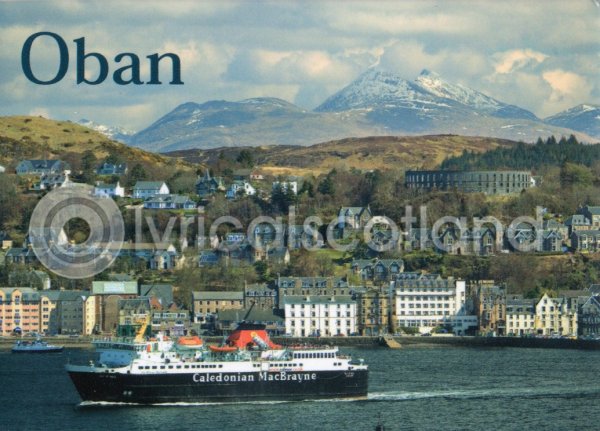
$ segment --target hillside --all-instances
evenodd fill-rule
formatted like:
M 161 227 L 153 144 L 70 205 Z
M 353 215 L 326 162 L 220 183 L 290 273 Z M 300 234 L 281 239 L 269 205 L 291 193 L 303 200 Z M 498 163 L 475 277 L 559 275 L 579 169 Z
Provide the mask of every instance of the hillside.
M 79 168 L 82 153 L 92 151 L 99 163 L 109 155 L 117 156 L 121 161 L 126 162 L 131 166 L 140 163 L 148 169 L 170 171 L 172 175 L 173 169 L 186 170 L 196 169 L 191 164 L 139 149 L 129 147 L 125 145 L 111 140 L 99 133 L 83 126 L 67 121 L 61 121 L 49 120 L 41 117 L 21 116 L 12 116 L 8 117 L 0 117 L 0 164 L 4 165 L 8 171 L 13 170 L 18 162 L 23 159 L 53 159 L 60 158 L 69 162 L 75 169 Z
M 457 156 L 466 151 L 478 153 L 500 147 L 511 147 L 517 142 L 493 138 L 469 137 L 450 135 L 436 135 L 434 136 L 406 137 L 385 136 L 361 138 L 350 138 L 322 143 L 306 147 L 302 146 L 267 146 L 250 148 L 255 164 L 261 171 L 276 175 L 284 173 L 302 175 L 308 173 L 319 174 L 335 168 L 354 168 L 362 170 L 378 169 L 383 170 L 421 168 L 435 168 L 447 157 L 453 155 Z M 190 162 L 214 165 L 220 158 L 235 159 L 243 148 L 221 148 L 208 150 L 185 150 L 167 153 L 170 156 L 181 158 Z

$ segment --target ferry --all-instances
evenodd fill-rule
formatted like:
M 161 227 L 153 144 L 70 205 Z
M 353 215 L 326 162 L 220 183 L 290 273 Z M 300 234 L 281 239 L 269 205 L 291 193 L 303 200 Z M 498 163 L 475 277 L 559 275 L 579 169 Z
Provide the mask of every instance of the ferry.
M 33 341 L 23 341 L 21 340 L 17 341 L 11 350 L 14 353 L 43 353 L 62 352 L 64 346 L 58 346 L 50 344 L 40 339 L 37 339 Z
M 97 360 L 84 365 L 67 364 L 66 369 L 83 402 L 154 404 L 213 402 L 233 402 L 263 400 L 298 400 L 332 398 L 366 398 L 368 389 L 368 367 L 363 360 L 355 360 L 331 346 L 278 346 L 270 340 L 264 325 L 241 323 L 222 346 L 207 346 L 199 337 L 186 337 L 173 340 L 160 333 L 155 338 L 145 339 L 142 335 L 146 329 L 144 324 L 134 339 L 109 339 L 93 341 L 99 355 Z

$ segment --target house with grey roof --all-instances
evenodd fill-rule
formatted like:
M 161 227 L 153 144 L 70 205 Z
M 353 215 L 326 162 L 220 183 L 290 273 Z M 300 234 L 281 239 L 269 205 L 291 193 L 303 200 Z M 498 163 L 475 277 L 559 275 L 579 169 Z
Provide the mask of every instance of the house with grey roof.
M 244 291 L 194 291 L 192 294 L 194 321 L 198 323 L 202 323 L 208 321 L 220 311 L 225 310 L 241 310 L 244 306 Z
M 33 184 L 32 189 L 38 191 L 52 190 L 56 188 L 64 186 L 70 182 L 69 175 L 69 171 L 65 171 L 61 173 L 51 174 L 41 174 L 39 181 Z
M 144 199 L 158 195 L 168 195 L 170 191 L 167 185 L 164 181 L 137 181 L 133 189 L 132 197 L 138 199 Z
M 222 177 L 212 177 L 207 169 L 202 177 L 199 177 L 196 183 L 196 192 L 201 198 L 205 198 L 213 195 L 218 192 L 223 192 L 226 190 L 224 181 L 223 181 Z
M 574 231 L 579 230 L 590 230 L 592 227 L 591 220 L 583 214 L 575 214 L 570 217 L 566 219 L 564 223 L 567 227 L 569 231 L 569 236 L 571 236 Z
M 36 175 L 40 176 L 45 174 L 46 175 L 60 174 L 71 169 L 69 164 L 60 160 L 24 160 L 19 162 L 16 168 L 16 173 L 19 175 Z
M 96 170 L 97 175 L 123 175 L 127 173 L 128 168 L 127 163 L 114 164 L 105 162 L 99 166 Z
M 187 196 L 176 194 L 156 194 L 156 195 L 149 197 L 144 200 L 143 207 L 146 209 L 196 209 L 196 203 Z
M 351 269 L 354 274 L 360 275 L 362 280 L 367 281 L 389 281 L 398 274 L 404 271 L 404 263 L 402 259 L 380 259 L 376 258 L 371 260 L 352 260 Z
M 144 297 L 152 298 L 156 298 L 164 309 L 168 307 L 173 303 L 173 286 L 169 284 L 142 284 L 139 288 L 139 296 Z
M 600 251 L 600 230 L 574 230 L 571 235 L 571 245 L 572 249 L 582 252 L 596 252 Z
M 5 257 L 5 264 L 25 265 L 32 264 L 37 262 L 37 257 L 31 247 L 12 247 L 7 250 Z
M 217 316 L 215 328 L 217 332 L 225 335 L 236 329 L 240 322 L 244 321 L 248 323 L 261 324 L 266 326 L 266 331 L 272 336 L 285 334 L 285 319 L 273 309 L 264 309 L 253 307 L 252 309 L 246 308 L 237 310 L 222 310 L 217 313 Z
M 343 228 L 360 229 L 364 227 L 372 217 L 372 215 L 369 206 L 365 207 L 341 207 L 338 213 L 338 226 L 343 229 Z
M 600 206 L 591 206 L 587 205 L 579 209 L 578 213 L 586 217 L 591 223 L 591 229 L 600 229 Z
M 121 186 L 119 181 L 115 184 L 108 184 L 101 182 L 97 182 L 94 188 L 94 195 L 100 197 L 112 197 L 110 198 L 119 197 L 125 197 L 125 189 Z

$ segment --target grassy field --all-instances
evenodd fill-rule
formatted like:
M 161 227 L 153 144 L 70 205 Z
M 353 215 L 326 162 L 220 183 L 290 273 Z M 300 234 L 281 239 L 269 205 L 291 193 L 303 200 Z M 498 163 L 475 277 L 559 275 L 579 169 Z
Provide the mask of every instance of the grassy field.
M 296 146 L 270 146 L 235 148 L 223 148 L 208 150 L 184 150 L 167 154 L 193 162 L 211 164 L 216 163 L 219 157 L 235 159 L 243 148 L 251 151 L 257 168 L 267 174 L 276 175 L 296 175 L 303 176 L 309 174 L 317 175 L 334 169 L 348 169 L 353 168 L 365 171 L 377 169 L 383 170 L 432 169 L 436 167 L 448 156 L 460 154 L 464 151 L 482 152 L 502 146 L 513 146 L 517 142 L 493 138 L 468 137 L 452 135 L 436 135 L 434 136 L 414 136 L 407 137 L 385 136 L 361 138 L 350 138 L 318 144 L 306 147 Z

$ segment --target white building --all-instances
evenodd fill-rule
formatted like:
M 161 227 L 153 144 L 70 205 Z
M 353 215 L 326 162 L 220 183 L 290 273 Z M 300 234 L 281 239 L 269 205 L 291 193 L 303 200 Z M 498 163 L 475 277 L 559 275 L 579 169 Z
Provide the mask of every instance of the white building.
M 115 184 L 106 184 L 101 182 L 97 182 L 94 191 L 94 195 L 100 197 L 124 197 L 125 192 L 123 187 L 121 187 L 119 181 Z
M 506 331 L 507 335 L 521 336 L 526 335 L 533 335 L 535 332 L 535 316 L 536 309 L 534 301 L 530 299 L 524 299 L 521 295 L 518 295 L 507 298 L 506 311 Z
M 251 184 L 246 181 L 234 181 L 229 187 L 226 192 L 226 197 L 229 199 L 234 199 L 241 194 L 244 194 L 248 196 L 252 196 L 256 194 L 256 190 Z
M 286 333 L 296 337 L 311 336 L 324 336 L 349 335 L 357 332 L 357 303 L 349 296 L 285 296 L 282 300 L 285 316 L 285 325 Z
M 562 298 L 551 298 L 545 293 L 536 305 L 535 310 L 536 315 L 535 322 L 535 329 L 537 334 L 549 336 L 577 336 L 577 307 L 575 302 L 572 307 L 570 298 L 560 297 Z
M 455 334 L 464 335 L 468 329 L 477 329 L 477 316 L 467 314 L 465 306 L 466 296 L 466 281 L 451 278 L 443 279 L 438 274 L 400 273 L 392 283 L 393 305 L 395 313 L 394 317 L 397 328 L 405 327 L 412 328 L 417 328 L 420 333 L 429 333 L 433 329 L 440 326 L 451 326 Z
M 166 195 L 170 194 L 170 190 L 165 182 L 157 181 L 138 181 L 135 185 L 133 189 L 132 198 L 139 198 L 144 199 L 158 195 Z

